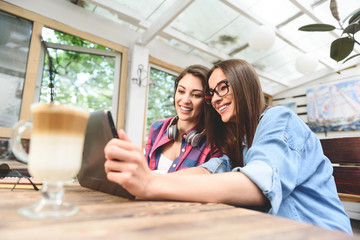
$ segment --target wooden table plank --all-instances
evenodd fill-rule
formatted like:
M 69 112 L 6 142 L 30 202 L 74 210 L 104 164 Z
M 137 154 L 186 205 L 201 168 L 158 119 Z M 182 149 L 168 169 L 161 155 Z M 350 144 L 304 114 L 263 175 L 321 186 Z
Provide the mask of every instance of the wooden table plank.
M 350 235 L 340 232 L 327 230 L 315 226 L 277 217 L 251 210 L 222 204 L 205 204 L 188 202 L 129 200 L 81 187 L 76 183 L 66 183 L 64 200 L 79 206 L 79 212 L 74 216 L 55 219 L 36 220 L 28 219 L 18 214 L 18 208 L 37 202 L 41 197 L 41 193 L 28 189 L 16 189 L 12 192 L 8 189 L 0 189 L 0 240 L 15 239 L 119 239 L 151 240 L 172 239 L 223 240 L 232 239 L 325 239 L 329 240 L 336 239 L 356 239 Z
M 245 209 L 238 208 L 214 211 L 194 213 L 195 212 L 165 215 L 155 215 L 139 217 L 99 219 L 95 216 L 87 219 L 82 218 L 82 221 L 77 221 L 73 218 L 69 218 L 67 222 L 65 219 L 52 220 L 46 223 L 42 220 L 30 220 L 19 223 L 14 222 L 4 229 L 0 227 L 0 233 L 1 239 L 22 239 L 27 236 L 31 236 L 34 239 L 106 239 L 110 239 L 116 237 L 124 239 L 203 239 L 310 239 L 353 239 L 348 235 L 343 233 L 332 231 L 327 231 L 323 229 L 306 224 L 301 224 L 284 219 L 278 218 L 275 222 L 273 216 L 262 214 L 260 218 L 259 213 Z M 22 225 L 30 221 L 38 224 Z

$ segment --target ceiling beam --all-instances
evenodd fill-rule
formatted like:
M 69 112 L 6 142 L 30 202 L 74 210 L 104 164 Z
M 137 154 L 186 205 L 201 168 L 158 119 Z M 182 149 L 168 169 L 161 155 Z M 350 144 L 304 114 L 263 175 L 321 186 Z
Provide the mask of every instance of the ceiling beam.
M 179 0 L 168 9 L 166 16 L 164 14 L 152 23 L 150 21 L 146 20 L 136 12 L 112 0 L 85 0 L 88 2 L 103 8 L 115 14 L 122 20 L 141 28 L 145 29 L 147 31 L 138 40 L 141 44 L 146 45 L 157 35 L 159 35 L 170 39 L 174 39 L 213 57 L 223 60 L 229 59 L 233 57 L 215 48 L 213 48 L 204 43 L 186 35 L 168 26 L 182 11 L 194 1 L 192 0 L 183 1 Z M 289 85 L 283 80 L 279 80 L 260 70 L 255 67 L 260 78 L 263 78 L 287 87 Z
M 179 15 L 195 0 L 177 0 L 177 1 L 165 11 L 165 13 L 158 17 L 144 33 L 138 38 L 137 42 L 142 45 L 145 46 L 153 39 L 164 29 Z
M 297 0 L 288 0 L 297 7 L 300 11 L 304 13 L 308 16 L 316 23 L 325 23 L 321 19 L 316 16 L 310 7 L 310 6 L 305 5 Z M 340 36 L 337 34 L 333 31 L 329 32 L 335 37 L 337 38 Z M 329 9 L 329 15 L 330 13 L 330 7 Z
M 280 23 L 275 27 L 280 28 L 285 25 L 286 25 L 292 21 L 305 14 L 303 11 L 301 11 L 297 13 L 284 21 Z M 328 0 L 318 0 L 318 1 L 312 4 L 311 6 L 312 8 L 322 4 L 324 2 Z
M 119 19 L 120 19 L 133 25 L 147 28 L 150 26 L 151 22 L 146 20 L 137 12 L 115 1 L 111 0 L 85 0 L 85 1 L 105 9 L 117 15 Z
M 311 51 L 309 51 L 297 45 L 294 40 L 282 33 L 279 29 L 274 26 L 269 26 L 269 24 L 258 16 L 248 8 L 247 7 L 236 0 L 221 0 L 222 2 L 231 8 L 235 10 L 245 17 L 254 22 L 260 25 L 266 25 L 273 28 L 274 31 L 277 36 L 291 46 L 304 53 L 307 53 Z M 327 67 L 331 69 L 334 69 L 334 65 L 331 64 L 326 60 L 319 59 L 319 61 Z
M 170 27 L 167 27 L 169 28 L 164 29 L 160 36 L 162 36 L 166 38 L 171 38 L 183 43 L 189 46 L 207 54 L 216 58 L 223 60 L 231 59 L 233 57 L 221 51 L 214 48 L 212 48 L 202 42 L 192 38 Z M 289 84 L 282 80 L 279 80 L 262 71 L 258 69 L 256 69 L 257 72 L 259 76 L 268 80 L 275 82 L 284 86 L 289 86 L 287 85 Z
M 290 84 L 288 88 L 281 88 L 274 92 L 274 95 L 291 89 L 296 88 L 302 85 L 308 84 L 315 81 L 333 74 L 340 72 L 350 68 L 359 68 L 360 66 L 360 61 L 353 63 L 348 62 L 344 64 L 342 64 L 336 69 L 325 69 L 317 71 L 294 80 Z M 360 75 L 360 71 L 359 69 L 359 73 Z
M 289 87 L 289 83 L 283 80 L 281 80 L 272 76 L 271 76 L 267 73 L 261 70 L 257 69 L 256 70 L 257 74 L 261 77 L 276 83 L 281 85 L 285 87 Z
M 193 38 L 186 35 L 181 32 L 174 29 L 170 27 L 166 27 L 160 35 L 166 38 L 171 38 L 183 43 L 189 46 L 207 54 L 216 58 L 218 58 L 221 60 L 223 60 L 231 58 L 230 56 L 223 52 L 219 50 L 210 47 L 206 44 Z
M 318 71 L 308 75 L 308 76 L 303 77 L 293 80 L 289 87 L 292 88 L 298 87 L 298 86 L 302 85 L 307 84 L 314 81 L 324 77 L 330 74 L 332 74 L 340 72 L 346 69 L 354 67 L 360 64 L 359 62 L 354 64 L 355 63 L 346 62 L 348 63 L 342 64 L 336 69 L 327 69 Z
M 178 0 L 161 16 L 152 23 L 144 18 L 136 12 L 112 0 L 85 0 L 88 2 L 103 8 L 117 15 L 120 19 L 142 28 L 146 30 L 138 39 L 138 43 L 145 46 L 154 38 L 158 35 L 162 36 L 166 38 L 174 39 L 200 51 L 204 53 L 219 59 L 222 60 L 233 58 L 232 55 L 227 54 L 215 48 L 213 48 L 204 43 L 182 33 L 170 27 L 169 26 L 173 20 L 185 10 L 194 0 Z M 284 80 L 280 80 L 260 70 L 255 67 L 259 77 L 279 84 L 282 86 L 287 87 L 290 85 Z M 245 15 L 245 16 L 258 24 L 264 24 L 266 22 L 257 17 L 249 10 L 243 6 L 241 6 L 241 14 Z M 240 5 L 236 1 L 228 0 L 223 0 L 224 3 L 233 7 L 232 4 L 236 4 L 235 10 L 239 10 Z

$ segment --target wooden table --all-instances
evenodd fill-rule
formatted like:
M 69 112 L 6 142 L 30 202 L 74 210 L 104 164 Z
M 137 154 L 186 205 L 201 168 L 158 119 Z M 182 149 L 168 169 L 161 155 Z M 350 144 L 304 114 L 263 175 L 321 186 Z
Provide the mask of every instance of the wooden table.
M 242 208 L 237 208 L 223 204 L 206 204 L 186 202 L 164 201 L 149 201 L 137 200 L 131 201 L 118 197 L 84 188 L 76 182 L 66 184 L 64 200 L 79 206 L 79 212 L 74 216 L 57 219 L 36 220 L 28 219 L 18 214 L 17 210 L 21 207 L 37 202 L 41 196 L 40 192 L 29 189 L 16 189 L 12 191 L 8 189 L 0 189 L 0 240 L 17 239 L 87 239 L 137 239 L 141 240 L 184 239 L 210 240 L 243 239 L 335 239 L 356 239 L 349 235 L 341 232 L 326 230 L 322 228 Z

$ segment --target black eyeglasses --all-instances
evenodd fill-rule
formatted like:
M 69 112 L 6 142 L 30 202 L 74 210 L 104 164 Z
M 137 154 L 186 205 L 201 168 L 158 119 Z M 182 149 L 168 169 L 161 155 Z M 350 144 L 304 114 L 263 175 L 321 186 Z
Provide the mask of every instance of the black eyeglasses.
M 12 192 L 23 177 L 24 178 L 28 180 L 32 185 L 34 189 L 34 190 L 38 191 L 39 190 L 37 186 L 31 181 L 30 177 L 22 175 L 18 170 L 10 169 L 9 165 L 4 163 L 0 165 L 0 178 L 11 177 L 13 177 L 18 178 L 17 182 L 16 182 L 11 190 Z
M 219 97 L 222 97 L 229 93 L 229 84 L 227 80 L 222 80 L 224 81 L 221 81 L 216 85 L 214 89 L 210 90 L 209 91 L 205 93 L 205 102 L 210 105 L 212 101 L 212 98 L 214 95 L 215 92 Z

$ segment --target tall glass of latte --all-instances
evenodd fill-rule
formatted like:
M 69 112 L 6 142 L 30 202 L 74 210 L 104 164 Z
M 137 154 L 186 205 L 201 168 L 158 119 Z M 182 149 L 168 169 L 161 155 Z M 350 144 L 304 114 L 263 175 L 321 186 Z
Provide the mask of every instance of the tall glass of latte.
M 32 118 L 32 122 L 20 122 L 14 127 L 11 142 L 12 151 L 19 160 L 28 163 L 28 170 L 31 176 L 39 180 L 43 181 L 42 192 L 42 199 L 38 202 L 30 206 L 19 209 L 19 213 L 30 218 L 42 218 L 67 216 L 75 214 L 78 210 L 77 206 L 62 201 L 64 190 L 63 186 L 64 182 L 73 179 L 79 171 L 81 167 L 83 146 L 86 127 L 89 116 L 87 111 L 70 106 L 63 105 L 39 103 L 31 106 Z M 30 148 L 28 156 L 23 149 L 19 139 L 22 133 L 27 127 L 31 128 Z

